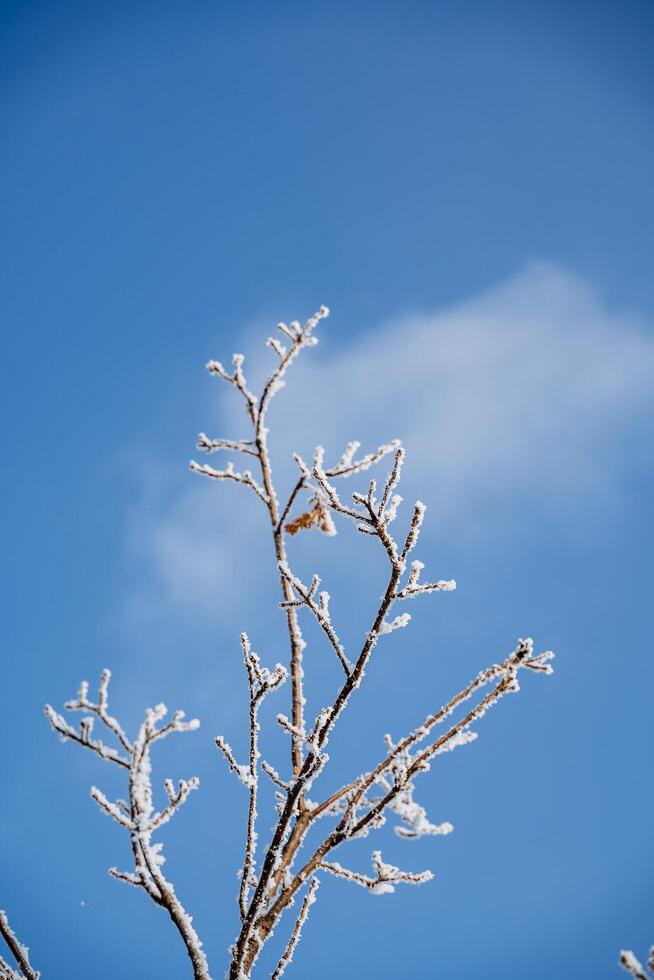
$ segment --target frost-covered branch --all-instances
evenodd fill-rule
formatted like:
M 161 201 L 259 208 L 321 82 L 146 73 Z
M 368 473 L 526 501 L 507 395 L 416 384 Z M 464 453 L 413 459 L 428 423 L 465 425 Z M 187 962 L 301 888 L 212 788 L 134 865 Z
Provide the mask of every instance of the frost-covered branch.
M 402 836 L 420 836 L 425 833 L 448 833 L 452 828 L 450 824 L 432 825 L 426 822 L 424 811 L 413 803 L 411 783 L 416 776 L 427 770 L 432 759 L 437 755 L 473 741 L 477 734 L 469 731 L 471 725 L 482 718 L 504 695 L 519 691 L 518 672 L 521 668 L 547 673 L 552 669 L 548 662 L 554 656 L 550 651 L 533 657 L 533 642 L 529 639 L 519 641 L 515 651 L 503 662 L 480 673 L 469 686 L 394 747 L 388 740 L 389 753 L 372 773 L 362 779 L 353 797 L 343 822 L 347 827 L 347 836 L 357 836 L 380 817 L 386 808 L 394 810 L 411 829 L 409 833 L 402 827 L 397 832 Z M 427 738 L 431 730 L 474 694 L 493 680 L 498 681 L 493 689 L 483 697 L 458 721 L 425 748 L 411 755 L 410 748 Z M 387 789 L 370 807 L 364 815 L 358 818 L 356 812 L 366 793 L 376 782 Z M 389 783 L 386 777 L 390 774 L 393 780 Z
M 240 452 L 257 458 L 257 452 L 252 441 L 240 440 L 216 439 L 211 439 L 204 433 L 200 433 L 198 437 L 197 448 L 205 452 L 210 453 L 222 450 Z
M 310 587 L 306 587 L 291 571 L 287 563 L 283 562 L 279 566 L 283 576 L 300 598 L 281 602 L 279 607 L 288 609 L 305 605 L 310 609 L 332 646 L 347 677 L 352 668 L 347 660 L 343 647 L 332 625 L 329 610 L 330 595 L 325 591 L 321 592 L 316 600 L 317 590 L 320 584 L 319 576 L 314 576 Z
M 112 673 L 106 668 L 102 673 L 99 685 L 97 702 L 93 702 L 88 698 L 89 684 L 85 681 L 81 684 L 77 698 L 67 702 L 64 707 L 69 711 L 82 711 L 90 713 L 80 721 L 79 730 L 74 729 L 63 716 L 55 711 L 49 704 L 45 706 L 45 713 L 53 729 L 61 736 L 62 740 L 71 740 L 93 751 L 104 759 L 115 763 L 127 769 L 130 765 L 129 757 L 133 751 L 133 747 L 127 737 L 122 727 L 116 719 L 108 713 L 108 686 Z M 114 735 L 126 754 L 121 754 L 118 749 L 106 745 L 99 739 L 92 739 L 95 717 L 104 725 L 110 734 Z
M 218 470 L 206 464 L 202 465 L 193 460 L 188 464 L 191 470 L 215 480 L 223 480 L 232 481 L 243 484 L 251 488 L 255 493 L 266 505 L 270 503 L 268 496 L 261 486 L 254 479 L 250 471 L 245 471 L 241 473 L 235 470 L 233 462 L 228 462 L 224 470 Z
M 242 354 L 233 354 L 231 369 L 214 359 L 206 365 L 210 373 L 235 389 L 245 408 L 247 430 L 243 439 L 198 437 L 197 448 L 205 454 L 226 453 L 248 457 L 253 470 L 239 469 L 229 460 L 221 469 L 191 461 L 191 470 L 214 481 L 238 483 L 253 491 L 265 507 L 288 636 L 288 670 L 279 663 L 271 670 L 263 667 L 244 632 L 240 639 L 248 686 L 248 755 L 242 763 L 222 735 L 214 743 L 248 794 L 238 901 L 240 928 L 230 952 L 229 980 L 249 980 L 261 950 L 284 915 L 306 889 L 291 935 L 272 978 L 279 980 L 293 957 L 323 872 L 353 881 L 374 894 L 391 893 L 398 883 L 422 884 L 432 878 L 431 872 L 406 872 L 382 860 L 380 850 L 373 851 L 373 875 L 352 871 L 332 859 L 334 850 L 383 826 L 388 818 L 396 818 L 395 834 L 404 839 L 447 835 L 454 829 L 448 821 L 433 822 L 415 797 L 417 776 L 426 773 L 439 755 L 474 741 L 478 721 L 507 694 L 517 692 L 520 671 L 551 673 L 551 652 L 535 655 L 531 640 L 523 640 L 504 660 L 479 673 L 468 685 L 397 742 L 388 736 L 370 771 L 354 772 L 343 786 L 327 796 L 320 791 L 319 777 L 329 760 L 327 746 L 343 712 L 351 708 L 379 644 L 388 644 L 390 656 L 399 633 L 405 636 L 411 620 L 404 600 L 456 589 L 453 579 L 422 580 L 424 562 L 414 557 L 427 509 L 418 500 L 405 517 L 399 490 L 406 453 L 397 439 L 361 455 L 359 442 L 349 442 L 337 462 L 327 466 L 323 448 L 318 445 L 309 464 L 296 452 L 292 454 L 299 472 L 279 502 L 268 442 L 267 414 L 272 400 L 285 383 L 287 372 L 301 351 L 317 344 L 316 327 L 330 312 L 323 307 L 305 322 L 279 323 L 280 337 L 268 338 L 274 366 L 259 392 L 249 387 Z M 49 705 L 45 709 L 52 728 L 65 740 L 74 741 L 128 773 L 127 799 L 112 800 L 97 786 L 91 790 L 97 806 L 129 834 L 134 866 L 126 870 L 109 869 L 115 879 L 144 890 L 156 905 L 166 909 L 185 944 L 197 980 L 209 980 L 207 961 L 193 924 L 163 873 L 162 844 L 152 842 L 152 834 L 174 817 L 198 786 L 198 779 L 164 780 L 165 800 L 155 808 L 150 756 L 153 745 L 173 732 L 190 731 L 198 726 L 178 711 L 169 718 L 164 704 L 148 709 L 133 741 L 108 709 L 109 671 L 103 672 L 96 700 L 91 700 L 86 682 L 65 709 L 83 713 L 77 728 Z M 287 551 L 298 533 L 314 529 L 332 538 L 342 517 L 352 522 L 366 540 L 371 538 L 383 564 L 385 578 L 379 599 L 377 585 L 366 632 L 356 645 L 346 636 L 351 661 L 333 624 L 329 593 L 321 591 L 317 574 L 308 586 L 291 569 Z M 305 645 L 298 613 L 306 605 L 343 669 L 319 710 L 306 704 L 302 655 Z M 281 773 L 260 755 L 260 708 L 264 698 L 290 677 L 290 707 L 275 716 L 290 750 L 290 771 Z M 261 769 L 272 782 L 276 816 L 269 842 L 259 851 L 257 825 Z M 386 460 L 388 473 L 381 480 L 362 478 L 362 488 L 346 496 L 338 480 L 353 478 Z M 627 968 L 638 961 L 625 952 Z
M 248 677 L 249 699 L 249 761 L 247 766 L 237 764 L 229 745 L 220 737 L 216 737 L 216 743 L 225 756 L 232 770 L 247 787 L 249 791 L 249 799 L 244 860 L 240 878 L 239 903 L 241 918 L 245 917 L 249 892 L 252 885 L 257 882 L 253 881 L 257 838 L 256 826 L 259 779 L 258 767 L 260 756 L 258 745 L 259 725 L 258 716 L 260 705 L 266 695 L 277 689 L 287 678 L 287 671 L 279 662 L 272 671 L 262 666 L 257 654 L 252 650 L 247 634 L 243 633 L 240 637 L 244 661 Z
M 633 953 L 627 949 L 620 952 L 619 965 L 621 966 L 637 980 L 652 980 L 654 977 L 654 945 L 650 949 L 646 970 Z
M 6 912 L 0 909 L 0 935 L 11 953 L 18 967 L 18 971 L 13 969 L 0 955 L 0 980 L 39 980 L 40 973 L 31 966 L 29 959 L 29 949 L 21 943 L 11 927 Z
M 233 354 L 233 373 L 225 369 L 221 362 L 213 360 L 206 364 L 209 372 L 235 387 L 243 397 L 252 432 L 252 440 L 242 440 L 236 447 L 228 440 L 210 440 L 202 433 L 199 438 L 199 447 L 206 451 L 230 447 L 257 457 L 261 475 L 261 485 L 248 472 L 242 474 L 235 471 L 232 464 L 222 471 L 191 462 L 191 470 L 218 480 L 230 480 L 249 485 L 264 503 L 268 510 L 277 561 L 286 561 L 286 556 L 278 500 L 272 478 L 272 470 L 267 441 L 268 430 L 265 423 L 267 409 L 276 392 L 283 386 L 286 372 L 302 349 L 314 346 L 318 341 L 313 332 L 320 321 L 329 315 L 329 309 L 323 306 L 302 325 L 296 321 L 278 324 L 278 328 L 287 343 L 269 337 L 268 343 L 277 358 L 277 363 L 258 396 L 249 390 L 243 369 L 244 359 L 243 354 Z M 293 722 L 300 730 L 303 726 L 302 653 L 305 646 L 294 609 L 288 609 L 287 620 L 291 652 L 290 658 Z M 302 751 L 299 743 L 295 738 L 290 746 L 294 771 L 298 772 L 302 762 Z M 281 579 L 283 599 L 292 599 L 289 586 Z
M 253 432 L 246 440 L 210 439 L 201 433 L 198 444 L 204 452 L 231 451 L 258 457 L 259 477 L 193 465 L 194 470 L 213 477 L 251 483 L 268 510 L 290 645 L 291 715 L 277 714 L 277 722 L 290 738 L 292 767 L 291 778 L 282 777 L 268 761 L 260 766 L 275 785 L 278 820 L 259 867 L 255 868 L 258 742 L 257 695 L 260 683 L 244 649 L 250 687 L 250 763 L 240 763 L 223 737 L 215 740 L 230 767 L 249 791 L 246 844 L 239 899 L 242 926 L 232 950 L 230 980 L 249 978 L 261 948 L 301 887 L 323 870 L 356 879 L 374 892 L 390 890 L 397 881 L 426 881 L 428 873 L 413 876 L 383 862 L 377 851 L 374 858 L 376 878 L 345 871 L 327 856 L 343 843 L 381 826 L 389 813 L 398 817 L 397 834 L 405 838 L 448 834 L 453 828 L 448 822 L 433 823 L 415 797 L 414 779 L 428 768 L 437 755 L 473 741 L 477 734 L 470 728 L 506 694 L 518 690 L 517 675 L 522 668 L 548 673 L 550 653 L 535 657 L 530 641 L 521 642 L 509 658 L 485 671 L 420 726 L 396 743 L 387 738 L 385 755 L 372 771 L 360 774 L 318 804 L 306 796 L 328 759 L 325 749 L 336 724 L 362 682 L 377 645 L 389 635 L 410 625 L 409 612 L 394 613 L 394 604 L 423 594 L 453 591 L 453 579 L 422 580 L 423 562 L 413 558 L 424 520 L 426 507 L 419 501 L 413 506 L 403 535 L 394 531 L 403 501 L 398 489 L 406 456 L 397 440 L 383 445 L 373 452 L 358 456 L 360 443 L 350 442 L 336 464 L 327 467 L 319 445 L 310 465 L 297 453 L 292 454 L 300 473 L 280 508 L 267 441 L 266 412 L 274 395 L 283 386 L 287 369 L 303 348 L 316 345 L 315 328 L 328 311 L 324 307 L 302 326 L 299 322 L 278 325 L 283 339 L 269 338 L 268 343 L 277 361 L 259 395 L 249 390 L 243 370 L 244 356 L 235 354 L 231 373 L 218 362 L 209 362 L 209 370 L 240 391 Z M 312 527 L 332 537 L 340 516 L 354 521 L 357 529 L 368 537 L 377 538 L 389 565 L 386 584 L 356 657 L 350 662 L 332 622 L 328 593 L 318 591 L 320 580 L 316 575 L 308 586 L 292 572 L 286 550 L 288 539 Z M 306 725 L 302 662 L 304 644 L 297 613 L 303 605 L 310 610 L 345 673 L 340 685 L 310 726 Z M 367 489 L 342 498 L 337 487 L 338 480 L 359 474 L 392 454 L 392 462 L 384 481 L 370 480 Z M 297 870 L 307 834 L 318 818 L 331 818 L 336 823 Z M 296 506 L 301 494 L 308 497 L 304 510 Z M 466 714 L 462 706 L 471 698 L 474 702 Z M 459 708 L 459 719 L 444 723 Z
M 312 878 L 308 889 L 303 899 L 302 905 L 292 933 L 287 945 L 273 974 L 271 980 L 279 980 L 292 960 L 295 949 L 300 941 L 302 930 L 309 914 L 310 909 L 316 900 L 316 895 L 319 885 L 319 878 Z
M 160 810 L 155 810 L 152 785 L 150 752 L 153 745 L 173 732 L 195 731 L 200 725 L 196 718 L 186 722 L 184 712 L 176 711 L 168 722 L 161 724 L 168 712 L 163 702 L 147 710 L 135 740 L 131 741 L 118 721 L 108 713 L 108 690 L 110 671 L 104 670 L 101 677 L 97 702 L 89 700 L 89 683 L 82 682 L 77 698 L 66 703 L 66 710 L 90 712 L 81 722 L 78 732 L 48 704 L 45 710 L 50 724 L 63 740 L 71 740 L 128 770 L 128 800 L 110 801 L 98 787 L 92 787 L 91 795 L 102 811 L 112 818 L 129 833 L 134 862 L 134 871 L 120 871 L 112 867 L 108 873 L 118 880 L 143 889 L 155 903 L 166 910 L 182 938 L 193 967 L 195 980 L 210 980 L 208 965 L 200 940 L 185 909 L 162 871 L 164 860 L 161 843 L 152 843 L 152 833 L 170 820 L 199 785 L 198 779 L 180 780 L 176 790 L 171 779 L 163 781 L 168 803 Z M 95 718 L 116 738 L 123 750 L 123 754 L 90 737 Z
M 335 862 L 321 862 L 319 866 L 332 874 L 349 880 L 366 888 L 374 894 L 394 893 L 396 884 L 406 883 L 411 884 L 423 884 L 433 879 L 432 871 L 427 871 L 416 873 L 402 871 L 393 865 L 383 862 L 380 850 L 375 850 L 372 855 L 373 867 L 376 873 L 374 878 L 362 874 L 343 867 Z

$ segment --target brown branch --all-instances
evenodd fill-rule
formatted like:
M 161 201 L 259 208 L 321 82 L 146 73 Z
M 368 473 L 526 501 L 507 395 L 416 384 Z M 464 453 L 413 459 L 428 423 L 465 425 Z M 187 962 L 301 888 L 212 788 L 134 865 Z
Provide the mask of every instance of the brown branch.
M 249 889 L 254 877 L 254 849 L 258 747 L 255 701 L 258 680 L 250 674 L 250 766 L 240 766 L 224 741 L 217 740 L 230 765 L 250 789 L 245 855 L 239 899 L 242 926 L 231 953 L 230 980 L 249 977 L 255 960 L 279 918 L 307 879 L 322 869 L 351 878 L 374 891 L 391 891 L 394 882 L 426 880 L 428 873 L 411 874 L 384 863 L 375 851 L 376 878 L 349 872 L 325 858 L 342 843 L 381 824 L 388 809 L 409 826 L 398 829 L 405 836 L 449 833 L 452 824 L 430 824 L 423 808 L 413 801 L 413 779 L 427 768 L 432 757 L 473 739 L 470 726 L 505 694 L 517 689 L 517 673 L 522 667 L 549 673 L 548 653 L 535 658 L 529 642 L 521 646 L 501 664 L 488 669 L 396 746 L 388 741 L 386 755 L 371 773 L 364 773 L 316 805 L 305 797 L 326 760 L 325 746 L 341 714 L 360 683 L 379 638 L 409 623 L 410 614 L 390 615 L 393 603 L 431 592 L 451 591 L 456 586 L 452 580 L 421 581 L 422 562 L 409 560 L 417 544 L 426 511 L 421 501 L 415 504 L 405 539 L 398 545 L 391 530 L 402 499 L 397 493 L 405 451 L 394 441 L 357 460 L 358 443 L 350 443 L 336 465 L 326 470 L 321 446 L 317 448 L 310 468 L 298 454 L 293 455 L 300 472 L 284 506 L 280 508 L 273 481 L 265 416 L 272 398 L 282 385 L 286 371 L 302 348 L 316 344 L 312 331 L 327 311 L 323 309 L 304 324 L 278 325 L 288 345 L 271 337 L 268 342 L 279 361 L 257 398 L 247 389 L 241 355 L 234 356 L 234 374 L 230 374 L 216 361 L 208 367 L 242 392 L 253 427 L 253 442 L 236 443 L 200 436 L 203 450 L 233 449 L 257 455 L 261 474 L 260 496 L 268 508 L 290 643 L 291 718 L 277 717 L 291 740 L 292 777 L 286 782 L 266 763 L 262 766 L 277 788 L 279 817 L 250 898 Z M 390 563 L 388 582 L 356 660 L 350 665 L 329 617 L 327 592 L 319 595 L 317 575 L 308 588 L 289 571 L 284 536 L 315 526 L 332 534 L 330 510 L 355 521 L 358 530 L 378 539 Z M 305 724 L 302 673 L 303 640 L 296 612 L 302 604 L 309 608 L 338 657 L 346 676 L 330 705 L 319 714 L 309 735 Z M 352 493 L 353 504 L 342 502 L 332 480 L 358 474 L 393 451 L 395 456 L 378 498 L 376 481 L 371 479 L 367 493 Z M 294 871 L 295 861 L 312 822 L 327 815 L 340 815 L 337 824 L 298 871 Z M 492 680 L 497 684 L 443 734 L 417 752 L 414 747 L 427 738 L 433 728 Z M 306 511 L 290 520 L 295 503 L 304 490 L 311 494 Z M 295 929 L 286 951 L 295 947 Z M 285 968 L 284 953 L 275 977 Z M 222 472 L 216 471 L 217 478 L 235 478 Z
M 25 980 L 39 980 L 40 973 L 32 967 L 29 961 L 29 952 L 28 948 L 21 944 L 11 927 L 6 912 L 0 909 L 0 933 L 17 964 Z M 0 962 L 10 972 L 8 976 L 18 976 L 0 957 Z

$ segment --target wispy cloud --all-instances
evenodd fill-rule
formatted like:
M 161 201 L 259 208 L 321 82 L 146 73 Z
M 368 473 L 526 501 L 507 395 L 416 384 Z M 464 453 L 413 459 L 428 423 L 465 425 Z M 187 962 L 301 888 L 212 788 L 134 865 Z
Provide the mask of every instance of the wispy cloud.
M 352 437 L 372 446 L 393 437 L 401 437 L 410 453 L 405 488 L 435 505 L 439 534 L 460 533 L 474 512 L 481 527 L 489 515 L 513 514 L 528 501 L 580 517 L 584 500 L 618 492 L 629 449 L 637 444 L 637 428 L 654 402 L 654 334 L 639 318 L 608 309 L 591 285 L 555 266 L 540 263 L 475 298 L 445 310 L 396 317 L 337 346 L 324 325 L 322 347 L 316 355 L 304 355 L 273 407 L 273 447 L 283 457 L 282 474 L 291 473 L 286 463 L 293 448 L 308 454 L 318 440 L 335 456 Z M 140 511 L 136 545 L 146 564 L 149 612 L 170 608 L 210 612 L 227 581 L 247 574 L 239 538 L 253 549 L 248 533 L 255 511 L 239 514 L 244 488 L 213 486 L 189 475 L 184 485 L 166 499 Z M 240 405 L 225 414 L 223 429 L 210 435 L 244 436 Z M 240 349 L 238 337 L 229 348 Z

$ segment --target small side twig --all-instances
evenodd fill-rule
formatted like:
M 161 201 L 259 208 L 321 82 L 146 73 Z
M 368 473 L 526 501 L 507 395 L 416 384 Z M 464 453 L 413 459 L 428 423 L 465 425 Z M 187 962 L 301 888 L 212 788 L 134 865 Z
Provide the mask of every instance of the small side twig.
M 636 980 L 651 980 L 654 976 L 654 946 L 652 946 L 649 952 L 647 970 L 643 966 L 631 950 L 623 950 L 620 952 L 619 965 Z
M 308 890 L 304 897 L 292 934 L 276 968 L 272 975 L 271 980 L 279 980 L 292 960 L 294 952 L 300 940 L 303 927 L 308 917 L 311 906 L 316 900 L 316 895 L 319 885 L 319 879 L 315 877 L 311 879 Z

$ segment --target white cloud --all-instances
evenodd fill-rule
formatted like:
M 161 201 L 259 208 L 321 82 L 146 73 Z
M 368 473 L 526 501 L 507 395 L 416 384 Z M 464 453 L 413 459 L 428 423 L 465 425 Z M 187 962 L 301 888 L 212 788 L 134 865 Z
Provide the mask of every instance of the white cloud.
M 287 460 L 292 448 L 309 454 L 315 442 L 322 442 L 334 456 L 351 437 L 368 446 L 398 436 L 409 451 L 405 488 L 435 506 L 439 534 L 461 532 L 471 516 L 507 514 L 528 500 L 581 515 L 585 497 L 614 493 L 620 484 L 633 428 L 653 402 L 654 336 L 638 318 L 608 309 L 590 285 L 552 265 L 533 264 L 519 275 L 469 301 L 441 311 L 396 317 L 339 345 L 330 336 L 330 321 L 321 326 L 322 344 L 293 367 L 286 390 L 279 395 L 271 411 L 272 447 Z M 183 489 L 152 509 L 140 511 L 138 547 L 149 567 L 151 610 L 161 606 L 209 611 L 229 578 L 248 575 L 238 537 L 254 521 L 254 511 L 238 515 L 243 488 L 210 485 L 189 475 Z M 241 407 L 236 405 L 225 414 L 223 430 L 209 435 L 244 436 Z M 247 549 L 261 547 L 246 530 Z

